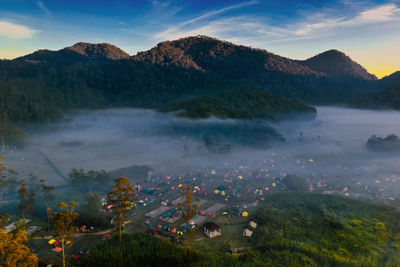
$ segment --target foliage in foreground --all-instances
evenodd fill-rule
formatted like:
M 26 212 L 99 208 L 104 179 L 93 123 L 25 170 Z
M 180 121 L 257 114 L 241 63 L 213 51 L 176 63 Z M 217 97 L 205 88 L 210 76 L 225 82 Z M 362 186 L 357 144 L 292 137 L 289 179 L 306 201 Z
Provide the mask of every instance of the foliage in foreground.
M 258 209 L 256 216 L 259 225 L 256 229 L 252 237 L 253 250 L 239 256 L 202 252 L 174 244 L 165 239 L 140 233 L 126 235 L 121 243 L 115 238 L 101 243 L 82 260 L 81 266 L 232 266 L 400 266 L 400 228 L 398 224 L 400 216 L 392 207 L 368 203 L 332 196 L 302 193 L 281 193 L 268 198 L 263 206 Z
M 276 264 L 288 265 L 297 264 L 313 266 L 379 266 L 392 265 L 397 267 L 400 263 L 399 252 L 400 242 L 399 244 L 400 230 L 398 224 L 400 216 L 393 207 L 345 199 L 339 197 L 313 194 L 288 193 L 275 195 L 268 199 L 265 205 L 257 211 L 256 216 L 259 222 L 259 226 L 254 233 L 252 241 L 254 247 L 266 261 L 274 260 Z
M 3 267 L 14 266 L 18 267 L 31 266 L 37 266 L 38 262 L 38 259 L 35 254 L 32 253 L 30 249 L 26 244 L 28 241 L 27 233 L 24 229 L 20 229 L 14 234 L 8 234 L 0 228 L 0 266 Z
M 241 266 L 238 261 L 234 261 L 233 257 L 222 255 L 207 255 L 198 251 L 174 244 L 166 239 L 160 237 L 156 237 L 142 233 L 125 234 L 120 243 L 118 237 L 102 242 L 83 259 L 78 266 L 167 266 L 183 267 L 192 266 Z
M 165 111 L 170 111 L 183 110 L 180 115 L 192 118 L 206 118 L 210 116 L 214 116 L 222 118 L 237 118 L 241 119 L 256 118 L 261 118 L 277 120 L 289 113 L 314 113 L 316 112 L 315 108 L 309 106 L 299 101 L 281 96 L 272 94 L 266 91 L 246 89 L 247 90 L 236 90 L 228 91 L 214 95 L 203 96 L 181 102 L 175 103 L 166 108 Z

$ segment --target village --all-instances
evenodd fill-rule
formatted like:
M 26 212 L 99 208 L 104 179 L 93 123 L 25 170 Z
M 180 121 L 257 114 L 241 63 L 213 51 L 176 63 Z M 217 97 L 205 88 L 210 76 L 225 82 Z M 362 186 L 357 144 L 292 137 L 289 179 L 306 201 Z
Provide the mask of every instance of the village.
M 180 176 L 176 175 L 161 175 L 151 172 L 141 181 L 131 179 L 137 195 L 136 206 L 132 211 L 124 225 L 124 232 L 131 232 L 140 231 L 167 238 L 174 242 L 184 242 L 189 229 L 193 229 L 194 235 L 194 246 L 202 250 L 232 253 L 241 253 L 251 249 L 251 238 L 257 226 L 257 220 L 253 217 L 257 208 L 265 199 L 274 194 L 285 191 L 300 191 L 325 194 L 334 194 L 352 198 L 372 199 L 391 204 L 396 206 L 398 196 L 384 193 L 387 187 L 377 188 L 363 184 L 357 179 L 346 179 L 346 184 L 339 184 L 336 176 L 335 184 L 331 184 L 328 176 L 317 177 L 311 174 L 313 169 L 317 163 L 313 160 L 296 160 L 296 165 L 304 171 L 308 169 L 310 175 L 304 178 L 289 175 L 282 171 L 284 165 L 280 165 L 275 155 L 271 154 L 271 160 L 257 160 L 251 159 L 235 166 L 230 162 L 225 162 L 221 168 L 212 168 L 204 166 Z M 27 245 L 49 266 L 61 258 L 61 252 L 60 241 L 54 238 L 51 232 L 48 232 L 46 223 L 36 218 L 27 218 L 26 223 L 26 230 L 32 241 Z M 103 240 L 109 239 L 116 233 L 112 223 L 109 227 L 98 228 L 92 225 L 81 224 L 79 228 L 79 232 L 75 233 L 72 240 L 67 246 L 68 256 L 71 261 L 78 260 L 97 244 Z M 193 201 L 198 207 L 195 214 L 188 224 L 183 219 L 179 206 L 184 200 L 180 192 L 183 186 L 191 187 L 193 195 Z M 101 212 L 112 218 L 112 207 L 107 202 L 107 197 L 104 193 L 101 198 Z M 396 184 L 398 177 L 393 176 L 375 180 L 376 186 L 387 184 Z M 7 234 L 17 230 L 17 216 L 11 216 L 6 228 Z M 337 167 L 346 170 L 346 165 Z

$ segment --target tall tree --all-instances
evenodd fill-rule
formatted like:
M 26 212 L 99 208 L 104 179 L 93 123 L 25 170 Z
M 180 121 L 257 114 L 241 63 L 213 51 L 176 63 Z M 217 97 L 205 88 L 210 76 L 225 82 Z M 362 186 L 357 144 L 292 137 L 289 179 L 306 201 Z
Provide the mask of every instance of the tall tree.
M 7 170 L 7 169 L 1 161 L 3 158 L 4 157 L 0 156 L 0 199 L 2 198 L 3 190 L 3 188 L 7 185 L 6 183 L 6 179 L 7 177 L 5 173 Z M 0 231 L 6 224 L 8 220 L 8 214 L 3 214 L 5 215 L 0 214 Z
M 0 231 L 2 231 L 5 227 L 7 224 L 9 217 L 9 215 L 7 214 L 0 214 Z
M 86 203 L 81 207 L 80 212 L 80 220 L 83 224 L 98 227 L 108 225 L 107 215 L 100 210 L 102 209 L 101 202 L 101 195 L 97 192 L 90 192 L 85 195 Z
M 116 184 L 111 186 L 111 191 L 107 194 L 108 201 L 108 205 L 111 205 L 111 210 L 115 217 L 115 220 L 118 225 L 119 233 L 119 238 L 121 241 L 122 235 L 122 228 L 129 212 L 130 212 L 132 208 L 136 206 L 135 202 L 137 198 L 135 190 L 132 186 L 128 178 L 124 177 L 120 177 L 115 180 Z
M 34 266 L 38 266 L 38 259 L 35 254 L 30 251 L 29 247 L 26 246 L 28 239 L 26 231 L 23 229 L 18 229 L 15 234 L 8 234 L 0 228 L 0 266 L 5 267 L 15 266 L 17 267 Z
M 35 202 L 34 196 L 35 198 L 35 196 L 34 192 L 29 192 L 27 186 L 26 180 L 22 179 L 21 181 L 20 179 L 20 187 L 18 191 L 20 202 L 19 206 L 18 206 L 20 210 L 22 215 L 23 221 L 25 224 L 25 215 L 29 212 L 33 210 Z
M 1 188 L 6 186 L 6 179 L 7 177 L 5 173 L 6 173 L 7 169 L 4 165 L 3 161 L 2 163 L 3 158 L 4 157 L 0 156 L 0 190 Z
M 65 256 L 65 244 L 72 239 L 73 233 L 79 229 L 74 225 L 74 221 L 78 218 L 79 214 L 73 209 L 79 204 L 73 201 L 68 204 L 62 202 L 58 204 L 59 211 L 54 211 L 50 213 L 50 219 L 54 226 L 56 231 L 55 237 L 61 241 L 62 249 L 63 267 L 67 266 L 66 265 Z
M 198 198 L 194 199 L 193 198 L 193 188 L 191 187 L 187 187 L 187 186 L 183 184 L 180 186 L 181 192 L 182 202 L 179 202 L 177 205 L 181 213 L 181 217 L 184 219 L 188 233 L 187 231 L 187 244 L 188 248 L 190 248 L 194 234 L 194 229 L 193 229 L 189 226 L 193 218 L 195 217 L 199 207 L 198 204 L 199 200 Z
M 42 185 L 41 189 L 44 200 L 45 200 L 46 210 L 48 225 L 50 224 L 50 207 L 51 203 L 54 199 L 54 194 L 53 192 L 55 188 L 54 186 L 47 185 L 45 184 L 46 180 L 45 179 L 41 179 L 40 181 L 42 184 Z

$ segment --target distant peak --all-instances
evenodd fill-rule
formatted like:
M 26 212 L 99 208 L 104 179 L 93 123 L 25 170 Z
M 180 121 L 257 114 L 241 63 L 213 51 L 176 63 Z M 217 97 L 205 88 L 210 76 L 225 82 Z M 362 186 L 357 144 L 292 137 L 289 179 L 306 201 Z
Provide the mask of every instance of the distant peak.
M 83 42 L 79 42 L 71 46 L 64 49 L 68 50 L 73 51 L 82 55 L 86 56 L 90 58 L 103 58 L 115 60 L 128 58 L 131 56 L 116 46 L 112 45 L 113 44 L 103 43 L 95 44 Z
M 325 73 L 330 76 L 335 77 L 350 77 L 367 80 L 377 80 L 376 76 L 367 72 L 368 71 L 344 53 L 340 51 L 335 49 L 331 49 L 321 53 L 304 61 L 298 61 L 302 64 L 305 65 L 314 70 Z

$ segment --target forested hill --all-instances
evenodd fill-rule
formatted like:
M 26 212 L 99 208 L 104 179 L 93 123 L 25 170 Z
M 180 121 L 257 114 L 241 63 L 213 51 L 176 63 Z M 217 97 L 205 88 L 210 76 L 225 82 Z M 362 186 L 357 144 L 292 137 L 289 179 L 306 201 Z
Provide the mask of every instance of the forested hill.
M 313 70 L 324 73 L 330 76 L 335 77 L 348 77 L 357 78 L 365 80 L 376 80 L 377 77 L 367 72 L 367 70 L 360 65 L 349 57 L 343 53 L 337 50 L 332 49 L 328 51 L 324 52 L 306 60 L 302 61 L 297 61 L 298 63 L 308 67 Z
M 237 78 L 236 74 L 243 78 L 254 78 L 263 76 L 267 72 L 278 72 L 296 75 L 309 75 L 317 77 L 327 76 L 326 74 L 314 71 L 305 66 L 298 64 L 292 60 L 270 53 L 265 50 L 257 49 L 239 45 L 205 36 L 199 36 L 195 37 L 190 37 L 173 41 L 168 41 L 160 43 L 154 48 L 148 51 L 142 52 L 133 57 L 135 60 L 163 66 L 173 66 L 194 69 L 214 73 L 223 78 Z
M 378 92 L 374 93 L 372 93 L 363 98 L 362 99 L 361 103 L 359 103 L 359 106 L 363 107 L 374 108 L 389 109 L 400 110 L 400 82 L 399 82 L 389 86 Z
M 265 91 L 249 90 L 231 90 L 214 95 L 210 95 L 198 97 L 180 102 L 172 104 L 164 109 L 166 111 L 180 111 L 179 115 L 194 118 L 205 118 L 212 116 L 223 118 L 233 118 L 244 119 L 261 118 L 273 120 L 278 120 L 283 118 L 290 117 L 292 113 L 296 113 L 311 114 L 316 113 L 316 109 L 294 99 L 288 99 L 282 96 L 272 94 Z
M 324 73 L 322 68 L 300 64 L 296 61 L 276 55 L 263 50 L 246 47 L 204 36 L 196 36 L 160 43 L 153 49 L 130 56 L 119 48 L 109 44 L 98 44 L 80 43 L 57 51 L 43 50 L 12 60 L 0 60 L 0 121 L 43 121 L 59 116 L 64 110 L 74 108 L 98 108 L 122 106 L 153 108 L 162 108 L 194 99 L 205 100 L 199 96 L 209 96 L 232 90 L 242 90 L 247 89 L 263 91 L 312 104 L 339 104 L 350 103 L 366 93 L 376 92 L 379 88 L 379 83 L 365 77 L 343 76 Z

